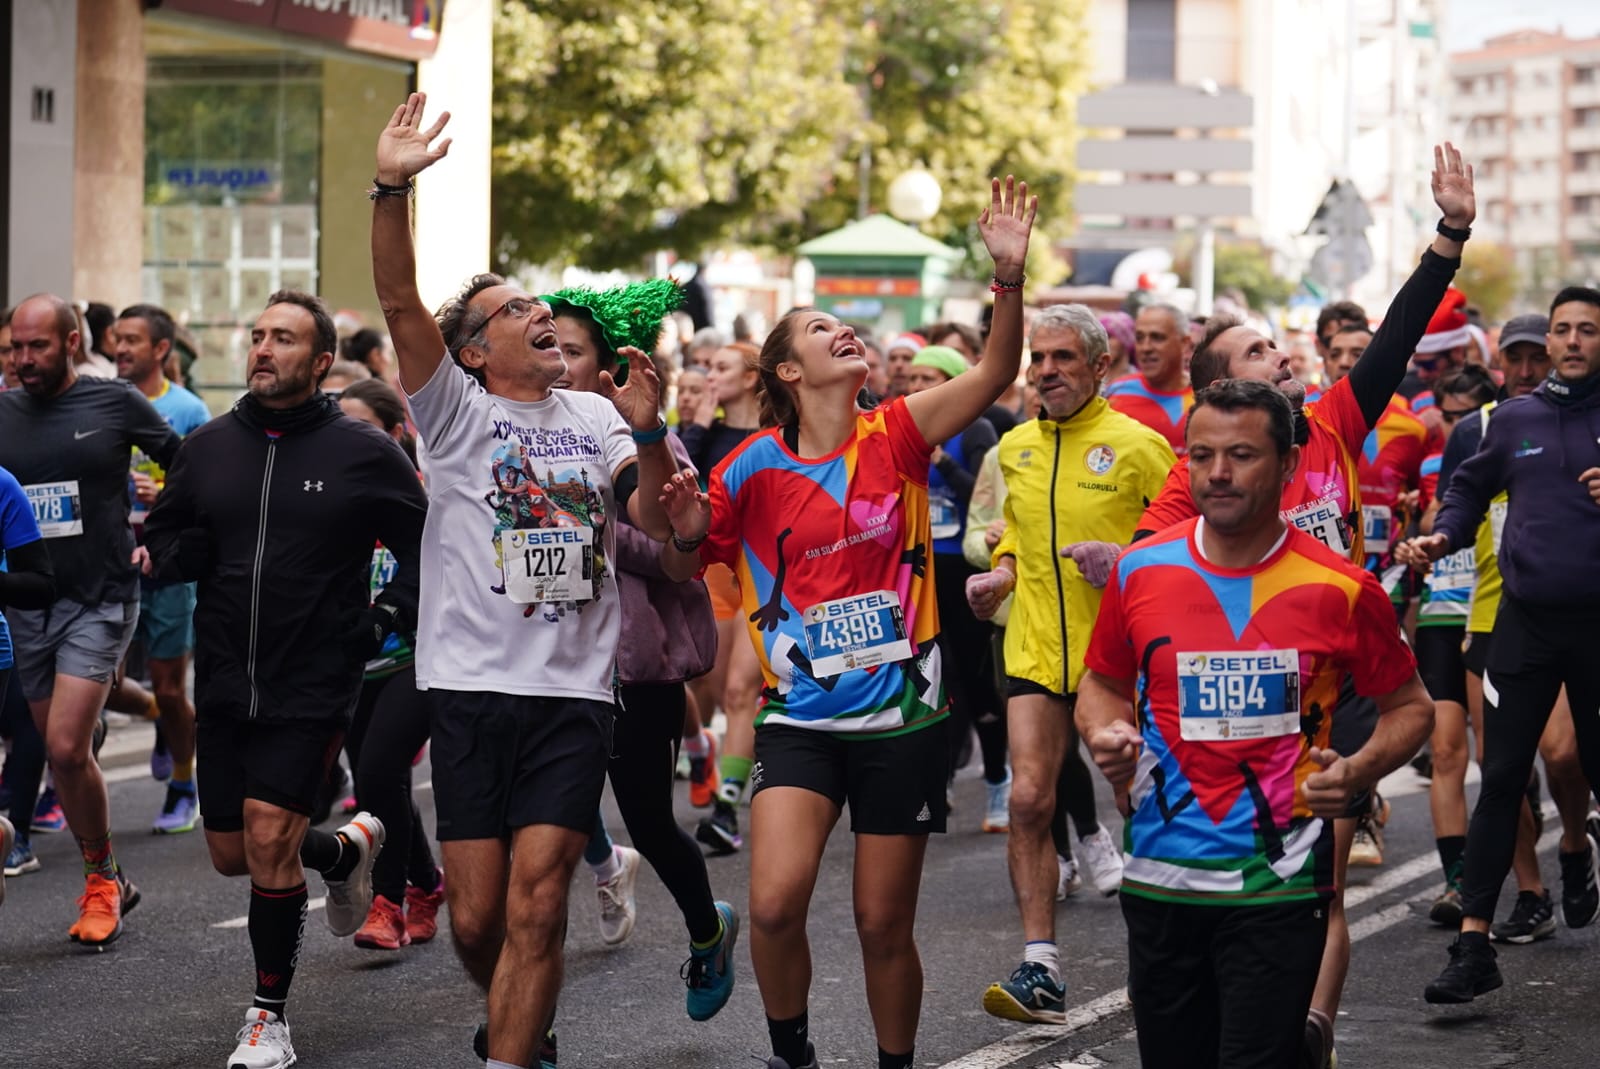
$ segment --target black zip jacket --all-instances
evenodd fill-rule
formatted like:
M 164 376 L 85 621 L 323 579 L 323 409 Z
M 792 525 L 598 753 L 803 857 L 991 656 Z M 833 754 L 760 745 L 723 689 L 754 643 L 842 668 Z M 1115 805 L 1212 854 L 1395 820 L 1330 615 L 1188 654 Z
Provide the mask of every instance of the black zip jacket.
M 247 394 L 228 415 L 210 422 L 185 438 L 144 528 L 156 578 L 166 581 L 197 580 L 195 698 L 200 715 L 275 720 L 348 718 L 363 679 L 364 652 L 352 637 L 370 604 L 369 571 L 375 541 L 393 553 L 400 570 L 377 601 L 396 610 L 396 627 L 414 627 L 426 499 L 414 468 L 398 444 L 373 427 L 344 416 L 335 402 L 320 393 L 295 410 L 267 410 Z

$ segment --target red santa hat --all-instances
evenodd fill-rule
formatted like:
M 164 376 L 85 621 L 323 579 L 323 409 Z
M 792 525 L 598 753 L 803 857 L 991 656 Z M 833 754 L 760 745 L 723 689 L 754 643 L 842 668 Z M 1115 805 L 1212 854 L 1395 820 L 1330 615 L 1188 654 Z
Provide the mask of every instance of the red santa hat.
M 1458 289 L 1451 286 L 1430 320 L 1425 334 L 1416 345 L 1416 352 L 1425 354 L 1440 353 L 1470 344 L 1472 340 L 1465 308 L 1468 298 Z

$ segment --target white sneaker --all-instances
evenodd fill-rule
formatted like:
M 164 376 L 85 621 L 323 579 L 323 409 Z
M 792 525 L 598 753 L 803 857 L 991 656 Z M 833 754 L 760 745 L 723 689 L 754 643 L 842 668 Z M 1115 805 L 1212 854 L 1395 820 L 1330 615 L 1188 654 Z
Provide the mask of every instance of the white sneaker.
M 1116 894 L 1120 889 L 1123 872 L 1123 860 L 1120 850 L 1116 847 L 1108 830 L 1103 826 L 1090 835 L 1080 838 L 1079 842 L 1084 863 L 1097 890 L 1104 896 Z
M 1069 896 L 1077 892 L 1082 886 L 1082 879 L 1075 859 L 1062 857 L 1057 854 L 1058 866 L 1058 881 L 1056 895 L 1056 901 L 1063 901 Z
M 228 1069 L 288 1069 L 297 1059 L 291 1043 L 289 1027 L 277 1013 L 253 1007 L 245 1013 L 245 1023 L 236 1036 L 238 1045 L 228 1060 Z
M 372 904 L 371 872 L 375 860 L 385 841 L 385 830 L 381 820 L 367 812 L 362 812 L 336 831 L 358 850 L 360 856 L 355 867 L 345 880 L 326 880 L 326 918 L 329 928 L 336 937 L 344 938 L 354 935 L 364 925 Z
M 641 864 L 641 856 L 634 848 L 617 844 L 618 873 L 610 880 L 596 885 L 600 909 L 599 924 L 603 943 L 612 946 L 619 945 L 628 939 L 634 927 L 636 919 L 635 885 Z
M 0 855 L 8 858 L 15 842 L 15 828 L 6 817 L 0 815 Z M 0 867 L 0 905 L 3 905 L 5 897 L 5 876 L 4 869 Z
M 1009 831 L 1009 805 L 1012 783 L 1012 776 L 1008 768 L 1006 779 L 1000 784 L 985 784 L 987 794 L 985 815 L 981 826 L 984 833 L 1003 833 Z

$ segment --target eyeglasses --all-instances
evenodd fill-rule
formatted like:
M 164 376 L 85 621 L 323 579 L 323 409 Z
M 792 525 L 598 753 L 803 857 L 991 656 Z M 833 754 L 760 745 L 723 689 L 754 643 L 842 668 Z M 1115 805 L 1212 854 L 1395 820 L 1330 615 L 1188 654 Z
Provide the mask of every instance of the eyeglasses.
M 548 307 L 543 302 L 536 299 L 524 297 L 511 297 L 486 318 L 479 328 L 479 332 L 485 330 L 492 321 L 503 312 L 508 314 L 511 319 L 516 320 L 526 319 L 532 315 L 536 309 Z

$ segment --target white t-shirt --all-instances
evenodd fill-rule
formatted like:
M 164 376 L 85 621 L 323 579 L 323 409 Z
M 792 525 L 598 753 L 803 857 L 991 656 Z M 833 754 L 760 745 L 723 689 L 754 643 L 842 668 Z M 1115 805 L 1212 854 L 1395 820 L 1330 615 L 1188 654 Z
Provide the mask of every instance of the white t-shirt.
M 609 402 L 598 395 L 557 390 L 541 402 L 520 402 L 489 394 L 446 355 L 430 381 L 408 399 L 422 442 L 422 463 L 430 504 L 423 537 L 416 673 L 418 688 L 584 698 L 610 702 L 621 616 L 614 574 L 613 472 L 637 454 L 628 426 Z M 558 601 L 544 597 L 550 582 L 568 593 Z

